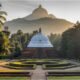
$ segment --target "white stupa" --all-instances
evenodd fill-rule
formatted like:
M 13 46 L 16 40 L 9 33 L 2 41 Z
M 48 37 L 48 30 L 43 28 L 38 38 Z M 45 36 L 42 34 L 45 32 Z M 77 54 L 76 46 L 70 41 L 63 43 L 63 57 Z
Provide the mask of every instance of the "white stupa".
M 41 27 L 39 30 L 39 33 L 38 33 L 32 37 L 32 38 L 27 47 L 38 48 L 48 48 L 53 47 L 53 46 L 49 40 L 48 37 L 43 35 L 41 31 Z

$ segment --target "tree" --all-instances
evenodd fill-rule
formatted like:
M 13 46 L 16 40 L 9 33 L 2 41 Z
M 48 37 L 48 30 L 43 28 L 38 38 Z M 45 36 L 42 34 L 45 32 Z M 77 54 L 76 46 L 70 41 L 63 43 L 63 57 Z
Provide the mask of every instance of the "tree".
M 79 55 L 80 51 L 80 48 L 79 50 L 80 46 L 80 24 L 78 21 L 73 27 L 69 29 L 64 32 L 63 32 L 62 36 L 61 47 L 61 52 L 63 57 L 65 58 L 69 58 L 72 59 L 70 58 L 75 59 L 79 59 L 80 57 L 80 53 Z
M 21 56 L 21 47 L 17 44 L 19 43 L 15 43 L 15 51 L 13 55 L 14 57 L 18 57 Z
M 0 56 L 3 55 L 1 56 L 5 55 L 4 56 L 9 54 L 10 52 L 9 47 L 10 49 L 9 40 L 9 39 L 5 32 L 2 31 L 2 28 L 6 20 L 6 16 L 4 16 L 8 14 L 7 13 L 3 11 L 0 11 Z
M 4 11 L 0 11 L 0 31 L 2 31 L 2 28 L 6 20 L 7 13 Z
M 9 41 L 8 37 L 2 32 L 0 32 L 0 55 L 5 55 L 3 56 L 7 55 L 11 54 L 10 53 L 9 47 L 10 49 Z
M 31 33 L 24 33 L 20 30 L 18 30 L 17 33 L 13 34 L 12 34 L 10 39 L 11 45 L 15 47 L 15 45 L 13 44 L 18 43 L 18 45 L 20 45 L 22 49 L 26 47 L 27 47 L 27 46 L 33 35 L 34 35 L 39 32 L 36 30 Z
M 60 50 L 61 40 L 61 35 L 59 34 L 53 34 L 51 33 L 49 37 L 50 40 L 56 50 Z

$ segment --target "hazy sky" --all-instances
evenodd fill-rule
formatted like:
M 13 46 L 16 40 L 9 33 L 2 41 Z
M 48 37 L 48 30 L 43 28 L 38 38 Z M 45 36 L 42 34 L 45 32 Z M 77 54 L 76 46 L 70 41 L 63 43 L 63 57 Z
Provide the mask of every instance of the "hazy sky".
M 2 9 L 6 11 L 8 14 L 7 20 L 11 20 L 17 18 L 27 16 L 29 14 L 31 14 L 34 9 L 38 7 L 39 4 L 42 4 L 44 8 L 46 8 L 50 14 L 52 14 L 59 18 L 63 18 L 68 20 L 72 22 L 76 22 L 78 19 L 80 22 L 80 0 L 0 0 L 0 3 L 2 3 L 3 7 Z

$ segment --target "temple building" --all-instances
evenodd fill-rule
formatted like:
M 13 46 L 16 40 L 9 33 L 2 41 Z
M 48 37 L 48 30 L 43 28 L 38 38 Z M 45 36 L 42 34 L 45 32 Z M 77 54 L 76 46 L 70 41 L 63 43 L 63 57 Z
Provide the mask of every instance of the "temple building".
M 22 56 L 24 57 L 31 58 L 45 58 L 52 57 L 52 56 L 54 52 L 54 47 L 49 40 L 47 36 L 43 35 L 42 30 L 41 32 L 41 28 L 40 28 L 38 33 L 33 36 L 30 41 L 26 47 L 22 52 Z

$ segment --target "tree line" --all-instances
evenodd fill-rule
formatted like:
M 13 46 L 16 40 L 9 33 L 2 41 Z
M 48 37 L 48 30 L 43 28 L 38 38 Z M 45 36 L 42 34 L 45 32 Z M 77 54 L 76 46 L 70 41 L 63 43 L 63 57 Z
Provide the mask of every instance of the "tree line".
M 74 23 L 74 26 L 70 28 L 67 30 L 66 30 L 61 34 L 56 34 L 50 33 L 52 34 L 48 35 L 49 39 L 53 45 L 54 47 L 59 53 L 58 56 L 59 54 L 60 58 L 66 58 L 80 60 L 80 24 L 78 21 L 75 25 Z M 10 38 L 9 39 L 9 35 L 6 35 L 9 33 L 10 35 L 10 32 L 6 32 L 2 30 L 3 25 L 4 27 L 3 19 L 5 23 L 6 19 L 2 14 L 2 13 L 1 11 L 0 18 L 0 59 L 2 55 L 3 56 L 7 56 L 8 55 L 18 57 L 21 53 L 22 50 L 27 47 L 27 46 L 33 35 L 37 34 L 38 32 L 38 30 L 36 30 L 31 33 L 23 33 L 23 32 L 22 30 L 18 30 L 16 33 L 12 34 Z M 3 14 L 7 15 L 4 11 Z
M 69 29 L 64 32 L 63 32 L 62 36 L 61 45 L 61 50 L 60 48 L 61 52 L 61 56 L 64 58 L 66 58 L 73 59 L 80 60 L 80 24 L 78 21 L 73 27 Z

